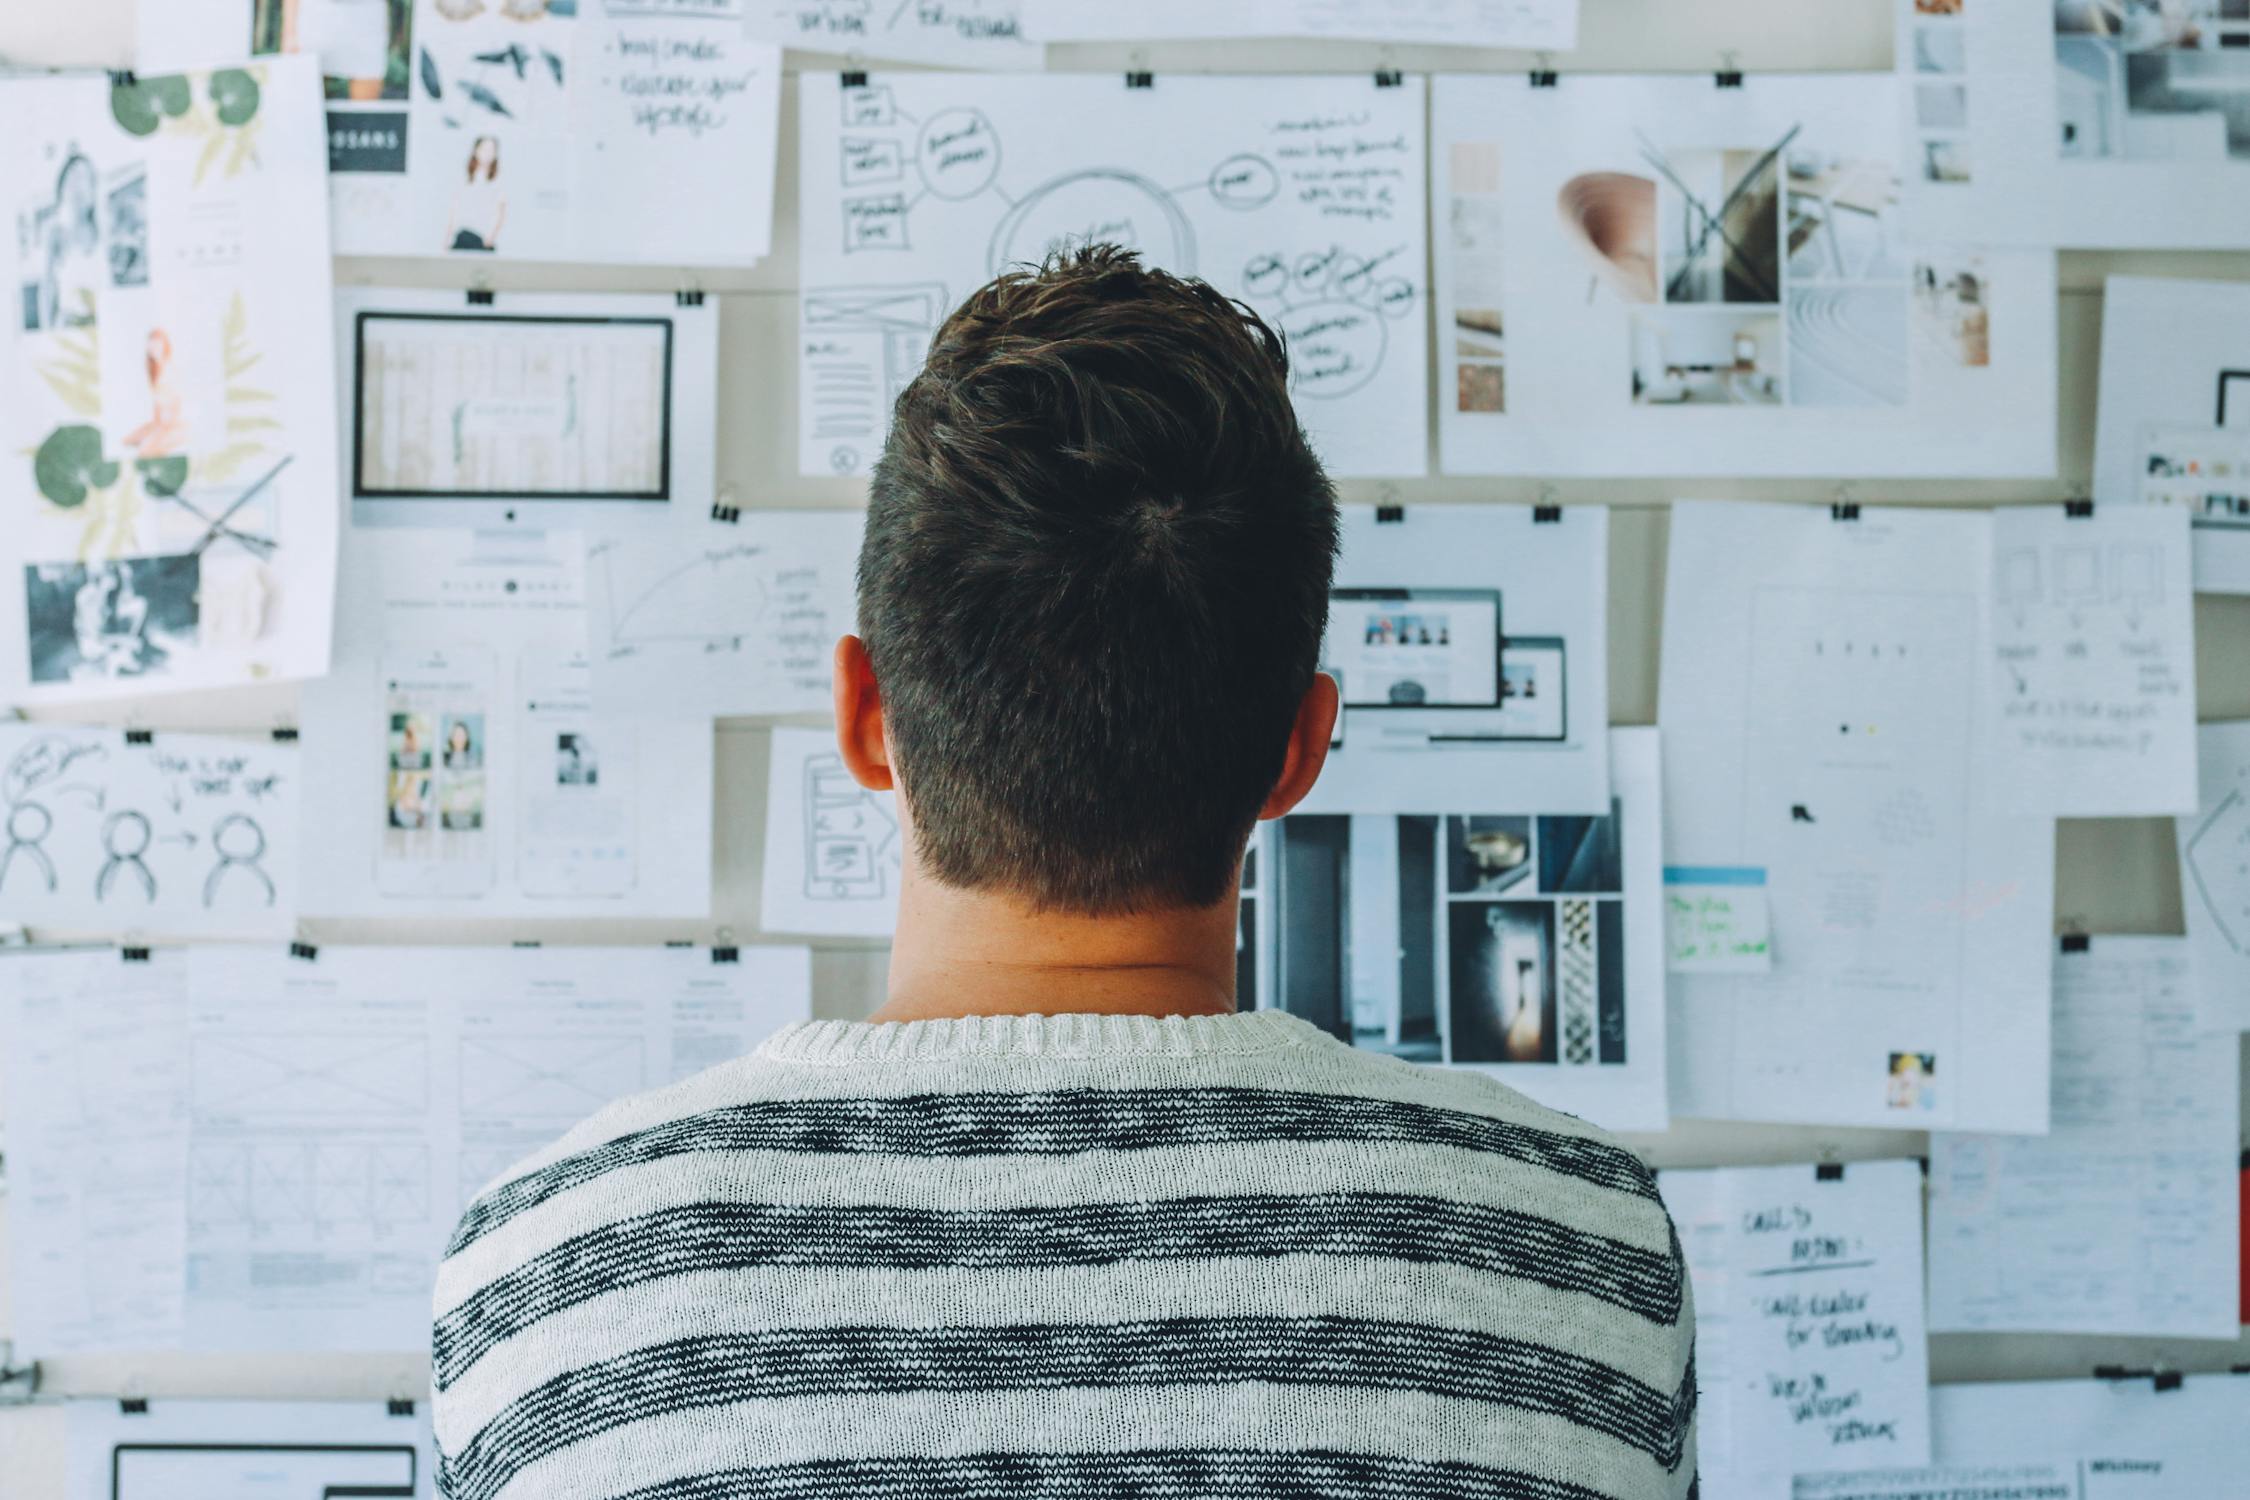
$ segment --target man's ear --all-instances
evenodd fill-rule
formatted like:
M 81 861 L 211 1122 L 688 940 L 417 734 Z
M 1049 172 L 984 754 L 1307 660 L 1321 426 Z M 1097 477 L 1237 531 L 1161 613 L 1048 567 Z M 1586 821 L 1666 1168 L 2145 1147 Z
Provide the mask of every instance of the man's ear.
M 1288 813 L 1309 793 L 1324 766 L 1341 703 L 1336 681 L 1326 673 L 1317 673 L 1300 704 L 1291 729 L 1281 774 L 1258 815 L 1262 819 L 1276 819 Z
M 833 666 L 833 694 L 838 746 L 845 765 L 858 784 L 873 791 L 894 790 L 895 783 L 886 740 L 883 708 L 879 690 L 865 646 L 856 635 L 845 634 L 836 645 Z

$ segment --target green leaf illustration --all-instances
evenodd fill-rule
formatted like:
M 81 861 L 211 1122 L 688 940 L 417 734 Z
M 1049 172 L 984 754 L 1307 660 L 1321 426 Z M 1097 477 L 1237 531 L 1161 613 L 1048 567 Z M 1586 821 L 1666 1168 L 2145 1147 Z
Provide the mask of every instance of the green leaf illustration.
M 246 124 L 257 114 L 260 102 L 260 90 L 257 82 L 248 71 L 240 69 L 226 69 L 213 72 L 209 77 L 208 90 L 220 124 L 236 127 Z
M 133 136 L 144 137 L 153 134 L 161 122 L 154 103 L 146 90 L 138 85 L 113 85 L 110 102 L 113 117 L 121 128 Z
M 137 460 L 136 466 L 147 492 L 153 497 L 168 497 L 177 495 L 187 482 L 190 460 L 184 455 L 169 455 L 161 457 Z
M 73 424 L 56 428 L 40 446 L 34 457 L 34 474 L 38 489 L 49 501 L 63 508 L 74 508 L 84 503 L 90 490 L 104 489 L 116 482 L 121 471 L 118 464 L 103 457 L 100 431 L 91 425 Z

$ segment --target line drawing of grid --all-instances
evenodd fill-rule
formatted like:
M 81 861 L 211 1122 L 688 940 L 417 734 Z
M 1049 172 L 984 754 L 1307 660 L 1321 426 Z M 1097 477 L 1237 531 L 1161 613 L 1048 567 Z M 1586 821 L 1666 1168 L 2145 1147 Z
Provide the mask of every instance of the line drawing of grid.
M 283 1225 L 413 1225 L 427 1220 L 430 1200 L 429 1150 L 425 1144 L 343 1143 L 260 1140 L 197 1143 L 190 1152 L 189 1219 L 197 1229 L 266 1228 Z

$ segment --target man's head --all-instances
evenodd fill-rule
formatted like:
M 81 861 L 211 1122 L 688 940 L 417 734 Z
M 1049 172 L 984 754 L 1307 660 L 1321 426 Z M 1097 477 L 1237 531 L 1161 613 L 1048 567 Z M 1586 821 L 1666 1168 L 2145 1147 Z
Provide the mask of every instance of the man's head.
M 873 484 L 859 575 L 861 640 L 839 648 L 838 727 L 856 772 L 879 783 L 890 766 L 910 808 L 920 869 L 946 886 L 1009 894 L 1039 908 L 1096 914 L 1212 904 L 1227 896 L 1253 821 L 1286 810 L 1317 776 L 1335 709 L 1333 690 L 1316 673 L 1336 543 L 1334 492 L 1295 419 L 1281 340 L 1252 312 L 1201 283 L 1142 268 L 1132 253 L 1095 246 L 1001 278 L 974 293 L 937 332 L 924 369 L 901 397 Z

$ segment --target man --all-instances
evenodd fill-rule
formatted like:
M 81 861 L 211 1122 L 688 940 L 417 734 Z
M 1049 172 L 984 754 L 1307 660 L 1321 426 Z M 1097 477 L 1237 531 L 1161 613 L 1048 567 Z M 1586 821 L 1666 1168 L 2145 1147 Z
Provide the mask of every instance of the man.
M 477 1200 L 458 1230 L 439 1280 L 434 1354 L 445 1491 L 456 1500 L 586 1497 L 1419 1497 L 1423 1500 L 1667 1500 L 1694 1492 L 1692 1313 L 1676 1240 L 1645 1168 L 1598 1132 L 1483 1077 L 1358 1053 L 1283 1012 L 1234 1012 L 1236 880 L 1253 822 L 1285 814 L 1315 782 L 1339 706 L 1317 665 L 1336 538 L 1333 494 L 1291 411 L 1281 342 L 1247 308 L 1101 247 L 982 288 L 940 328 L 876 468 L 860 570 L 860 634 L 837 647 L 834 698 L 843 758 L 864 786 L 895 789 L 909 838 L 887 1002 L 872 1021 L 791 1025 L 748 1058 L 605 1112 Z

